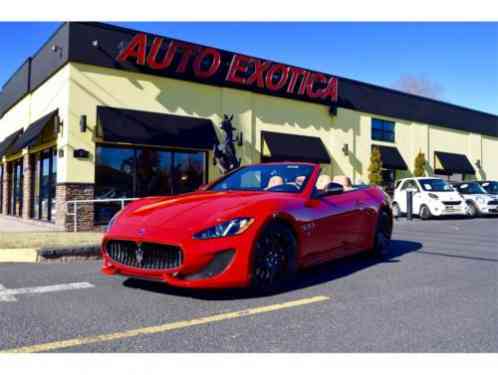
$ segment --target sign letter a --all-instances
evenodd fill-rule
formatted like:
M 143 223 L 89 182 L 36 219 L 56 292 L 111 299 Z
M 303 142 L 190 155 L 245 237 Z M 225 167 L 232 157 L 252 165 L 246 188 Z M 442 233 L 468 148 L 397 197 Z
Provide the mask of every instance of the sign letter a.
M 118 61 L 123 62 L 128 60 L 128 58 L 132 57 L 136 58 L 136 63 L 140 65 L 145 65 L 146 56 L 147 38 L 146 34 L 140 33 L 135 36 L 126 47 L 125 49 L 121 51 L 117 58 Z

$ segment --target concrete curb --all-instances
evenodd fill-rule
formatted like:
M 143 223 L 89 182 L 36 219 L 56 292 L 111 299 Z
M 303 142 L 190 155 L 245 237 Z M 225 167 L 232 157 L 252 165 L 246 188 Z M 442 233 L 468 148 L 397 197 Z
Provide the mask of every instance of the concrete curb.
M 43 263 L 62 262 L 79 261 L 101 259 L 100 249 L 100 245 L 94 245 L 92 246 L 78 246 L 58 248 L 56 247 L 48 247 L 39 249 L 35 248 L 19 249 L 0 249 L 0 263 L 16 263 L 20 262 L 27 263 Z
M 0 263 L 11 262 L 36 263 L 38 258 L 37 248 L 24 248 L 22 249 L 0 249 Z

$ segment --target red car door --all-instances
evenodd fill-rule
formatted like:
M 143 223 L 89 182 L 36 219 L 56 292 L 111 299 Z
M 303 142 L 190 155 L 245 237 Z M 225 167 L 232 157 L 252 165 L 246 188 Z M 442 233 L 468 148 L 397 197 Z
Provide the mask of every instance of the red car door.
M 304 251 L 304 256 L 317 256 L 322 253 L 326 253 L 331 257 L 339 257 L 347 254 L 352 245 L 352 241 L 357 237 L 354 234 L 358 229 L 359 211 L 356 204 L 353 194 L 346 192 L 341 194 L 324 197 L 314 200 L 312 205 L 306 209 L 309 219 L 303 226 L 307 245 Z
M 332 236 L 337 236 L 340 241 L 341 255 L 348 253 L 357 246 L 358 240 L 358 235 L 360 224 L 362 220 L 362 213 L 358 193 L 359 192 L 352 191 L 342 193 L 342 194 L 325 197 L 334 210 L 328 220 L 328 228 L 325 228 L 328 237 L 330 241 Z M 340 233 L 332 233 L 330 228 L 336 228 L 334 229 Z

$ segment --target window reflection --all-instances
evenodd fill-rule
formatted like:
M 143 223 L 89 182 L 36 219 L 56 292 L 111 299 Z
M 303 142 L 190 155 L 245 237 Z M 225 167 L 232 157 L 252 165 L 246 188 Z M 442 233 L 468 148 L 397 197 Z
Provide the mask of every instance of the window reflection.
M 193 191 L 203 184 L 204 178 L 204 167 L 205 163 L 204 156 L 205 154 L 201 152 L 195 153 L 175 153 L 174 158 L 173 179 L 175 183 L 175 193 L 178 194 Z
M 133 148 L 97 145 L 95 193 L 96 199 L 124 198 L 179 194 L 193 191 L 203 184 L 206 178 L 205 169 L 205 152 L 168 151 L 163 149 L 138 147 Z M 119 208 L 121 203 L 100 203 L 95 206 L 95 223 L 105 225 Z
M 51 148 L 32 155 L 32 177 L 31 181 L 32 187 L 31 217 L 35 219 L 50 221 L 55 221 L 56 209 L 56 194 L 57 172 L 57 154 L 55 148 Z

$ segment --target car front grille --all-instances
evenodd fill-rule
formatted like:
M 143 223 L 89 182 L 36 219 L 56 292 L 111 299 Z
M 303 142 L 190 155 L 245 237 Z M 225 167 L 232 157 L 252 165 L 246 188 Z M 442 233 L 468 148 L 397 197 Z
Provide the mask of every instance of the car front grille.
M 175 246 L 144 242 L 139 244 L 132 241 L 110 240 L 107 244 L 105 249 L 110 258 L 119 263 L 128 266 L 142 269 L 159 270 L 165 270 L 179 267 L 182 263 L 183 257 L 181 249 Z
M 498 200 L 492 200 L 488 202 L 488 205 L 498 205 Z
M 461 201 L 443 201 L 442 203 L 447 206 L 452 206 L 461 204 Z

